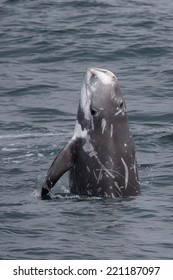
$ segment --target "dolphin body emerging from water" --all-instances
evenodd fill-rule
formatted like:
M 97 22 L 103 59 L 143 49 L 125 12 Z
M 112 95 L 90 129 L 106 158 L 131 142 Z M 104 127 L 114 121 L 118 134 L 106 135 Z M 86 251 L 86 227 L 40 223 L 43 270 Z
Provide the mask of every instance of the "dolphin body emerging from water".
M 89 68 L 84 76 L 78 110 L 76 123 L 73 136 L 69 142 L 57 156 L 53 162 L 49 169 L 41 190 L 41 197 L 44 198 L 54 186 L 58 180 L 66 171 L 70 170 L 69 178 L 70 192 L 76 194 L 103 197 L 112 197 L 135 196 L 140 194 L 139 182 L 136 163 L 134 142 L 129 127 L 126 106 L 116 76 L 108 70 L 95 68 Z

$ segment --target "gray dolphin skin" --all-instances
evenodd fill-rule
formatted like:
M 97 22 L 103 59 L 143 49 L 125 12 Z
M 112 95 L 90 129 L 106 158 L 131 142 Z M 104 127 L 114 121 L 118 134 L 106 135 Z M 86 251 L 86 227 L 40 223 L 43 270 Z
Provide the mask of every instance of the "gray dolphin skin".
M 76 123 L 73 136 L 69 142 L 61 152 L 56 157 L 49 169 L 41 190 L 41 197 L 44 198 L 62 175 L 70 169 L 69 180 L 70 190 L 72 194 L 86 195 L 100 197 L 112 197 L 135 196 L 140 195 L 140 189 L 136 163 L 134 141 L 131 133 L 129 129 L 126 106 L 116 76 L 108 70 L 95 68 L 89 68 L 84 76 L 78 110 Z

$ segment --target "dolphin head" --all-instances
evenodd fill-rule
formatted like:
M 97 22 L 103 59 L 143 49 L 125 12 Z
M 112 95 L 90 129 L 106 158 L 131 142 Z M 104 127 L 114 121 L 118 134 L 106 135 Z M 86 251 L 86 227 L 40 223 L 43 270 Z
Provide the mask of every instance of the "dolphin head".
M 78 120 L 82 127 L 87 129 L 90 127 L 94 128 L 94 123 L 99 121 L 102 122 L 104 120 L 108 123 L 113 120 L 117 118 L 123 118 L 123 116 L 126 116 L 126 108 L 125 104 L 118 82 L 117 77 L 110 71 L 104 69 L 92 68 L 88 68 L 84 76 L 83 82 L 81 90 L 81 95 L 79 105 L 78 116 Z

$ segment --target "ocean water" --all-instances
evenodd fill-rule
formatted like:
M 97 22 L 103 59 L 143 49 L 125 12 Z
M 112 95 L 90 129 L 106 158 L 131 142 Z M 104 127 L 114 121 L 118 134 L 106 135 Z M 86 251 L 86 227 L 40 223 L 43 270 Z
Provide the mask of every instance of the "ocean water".
M 0 186 L 1 190 L 0 203 L 0 259 L 173 259 L 173 94 L 173 1 L 149 0 L 116 0 L 75 0 L 26 1 L 18 0 L 0 0 Z M 82 80 L 87 67 L 93 66 L 109 69 L 117 75 L 127 106 L 130 125 L 134 135 L 141 188 L 141 196 L 135 197 L 111 199 L 74 196 L 69 194 L 67 173 L 62 177 L 53 191 L 55 195 L 49 200 L 40 200 L 39 191 L 46 172 L 53 159 L 69 140 L 73 134 Z

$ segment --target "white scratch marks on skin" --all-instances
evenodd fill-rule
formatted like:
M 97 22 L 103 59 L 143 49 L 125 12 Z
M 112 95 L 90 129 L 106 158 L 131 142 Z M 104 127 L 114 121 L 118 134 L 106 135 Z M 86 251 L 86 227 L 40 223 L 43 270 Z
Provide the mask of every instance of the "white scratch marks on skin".
M 98 193 L 99 193 L 103 190 L 102 189 L 100 186 L 98 189 Z
M 87 195 L 92 195 L 92 192 L 89 190 L 87 190 Z
M 93 173 L 95 178 L 97 182 L 98 185 L 101 180 L 102 180 L 103 176 L 102 171 L 103 173 L 103 169 L 101 168 L 102 169 L 98 169 L 96 170 L 100 172 L 99 173 L 97 177 L 95 170 L 93 170 Z
M 111 164 L 112 170 L 114 166 L 114 163 L 111 157 L 109 155 L 109 159 Z
M 111 132 L 110 135 L 112 139 L 113 133 L 113 124 L 111 124 Z
M 83 146 L 84 151 L 87 152 L 94 152 L 94 149 L 91 143 L 90 142 L 90 136 L 88 135 L 88 131 L 86 129 L 82 130 L 82 128 L 80 124 L 79 124 L 77 120 L 76 123 L 73 137 L 71 138 L 75 140 L 78 138 L 82 138 L 85 139 L 85 144 Z
M 75 139 L 80 138 L 85 139 L 85 144 L 83 146 L 84 151 L 87 152 L 92 152 L 94 149 L 91 143 L 90 142 L 90 135 L 89 137 L 88 132 L 85 128 L 83 131 L 81 126 L 78 122 L 77 120 L 75 126 L 74 134 L 72 138 L 73 140 L 77 140 Z
M 110 177 L 114 179 L 116 177 L 102 164 L 98 158 L 97 156 L 97 160 L 99 164 L 102 169 L 103 170 L 104 170 L 106 174 L 110 176 Z
M 114 184 L 116 188 L 115 189 L 115 190 L 119 197 L 123 196 L 123 195 L 122 191 L 117 182 L 114 181 Z
M 90 173 L 90 170 L 89 166 L 86 166 L 87 171 Z
M 105 198 L 106 196 L 108 198 L 109 197 L 107 193 L 104 191 Z
M 103 171 L 102 167 L 99 171 L 98 180 L 97 179 L 97 184 L 102 180 L 103 176 L 102 171 L 103 173 Z
M 96 174 L 94 174 L 97 180 L 99 179 L 100 181 L 100 177 L 102 180 L 102 171 L 105 171 L 106 175 L 107 175 L 112 178 L 114 179 L 115 177 L 101 162 L 98 157 L 96 152 L 94 150 L 89 153 L 90 157 L 95 157 L 97 161 L 101 168 L 100 170 L 101 170 L 99 174 L 99 177 L 97 178 Z M 93 171 L 94 173 L 94 170 Z
M 96 180 L 98 180 L 98 179 L 96 175 L 95 170 L 93 170 L 93 173 Z
M 133 168 L 134 172 L 136 181 L 139 183 L 140 183 L 140 182 L 138 178 L 137 170 L 136 163 L 136 158 L 133 166 Z
M 100 167 L 101 168 L 96 170 L 100 172 L 99 173 L 97 176 L 96 171 L 93 170 L 93 173 L 95 178 L 97 182 L 98 185 L 101 180 L 102 180 L 103 176 L 103 172 L 105 172 L 105 176 L 108 177 L 112 178 L 114 180 L 115 178 L 114 173 L 118 174 L 122 177 L 124 177 L 115 170 L 112 170 L 114 166 L 113 161 L 110 156 L 109 159 L 112 166 L 112 169 L 107 169 L 102 163 L 99 159 L 96 151 L 94 151 L 94 147 L 93 146 L 90 142 L 90 135 L 89 137 L 88 132 L 85 128 L 83 131 L 81 125 L 77 122 L 76 122 L 74 135 L 72 139 L 81 138 L 85 139 L 85 143 L 83 146 L 84 151 L 88 153 L 90 157 L 94 157 L 99 165 Z M 125 184 L 124 188 L 126 189 L 128 184 L 129 174 L 128 168 L 123 158 L 121 158 L 122 162 L 124 166 L 125 172 L 125 176 L 124 181 L 125 179 Z M 122 192 L 120 188 L 116 183 L 115 181 L 116 192 L 120 197 L 122 194 Z M 102 119 L 102 132 L 103 134 L 106 128 L 106 120 L 104 119 Z M 87 166 L 86 168 L 88 172 L 91 172 L 90 168 Z M 112 126 L 112 132 L 113 130 L 113 124 Z M 113 134 L 113 133 L 114 132 L 110 133 Z
M 127 143 L 124 143 L 125 150 L 124 150 L 126 154 L 127 152 Z
M 127 188 L 129 176 L 128 168 L 126 163 L 125 162 L 123 158 L 121 158 L 122 162 L 124 166 L 125 172 L 125 190 Z
M 89 156 L 91 157 L 95 156 L 93 157 L 97 158 L 97 151 L 96 153 L 93 149 L 91 152 L 90 150 Z
M 102 134 L 103 134 L 106 129 L 106 120 L 103 118 L 101 122 Z
M 91 143 L 90 142 L 90 136 L 86 135 L 88 136 L 85 138 L 86 141 L 84 145 L 83 146 L 84 151 L 86 152 L 90 152 L 94 150 L 94 149 Z
M 116 116 L 122 113 L 122 110 L 120 109 L 115 113 L 115 117 Z
M 113 198 L 115 198 L 115 196 L 113 192 L 111 194 L 112 199 Z
M 86 138 L 87 136 L 87 130 L 86 129 L 82 130 L 82 128 L 80 124 L 79 125 L 78 121 L 76 121 L 75 128 L 74 132 L 73 139 L 80 138 Z
M 91 125 L 93 131 L 94 129 L 94 121 L 92 117 L 91 119 Z
M 89 90 L 87 85 L 84 82 L 81 89 L 81 96 L 80 103 L 84 113 L 85 117 L 85 119 L 90 120 L 90 109 L 89 111 L 91 100 L 91 94 Z

